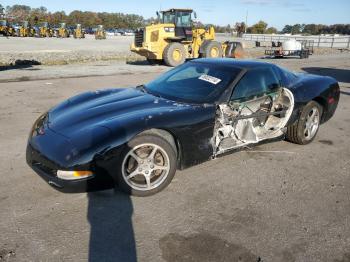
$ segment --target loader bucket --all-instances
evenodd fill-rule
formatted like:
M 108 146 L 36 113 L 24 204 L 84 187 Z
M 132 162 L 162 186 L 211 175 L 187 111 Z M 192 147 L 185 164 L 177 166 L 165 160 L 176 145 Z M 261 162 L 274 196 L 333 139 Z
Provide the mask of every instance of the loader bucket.
M 225 49 L 225 57 L 232 58 L 244 58 L 244 50 L 241 42 L 229 42 L 229 41 L 224 43 Z

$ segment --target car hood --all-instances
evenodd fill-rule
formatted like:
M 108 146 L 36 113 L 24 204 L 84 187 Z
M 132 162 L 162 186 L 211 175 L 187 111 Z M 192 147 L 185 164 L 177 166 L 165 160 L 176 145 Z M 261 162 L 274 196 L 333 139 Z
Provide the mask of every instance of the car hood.
M 69 99 L 49 111 L 48 124 L 49 128 L 55 132 L 71 139 L 75 135 L 80 135 L 89 130 L 99 127 L 103 127 L 110 130 L 117 125 L 125 125 L 129 121 L 144 121 L 157 115 L 161 115 L 167 112 L 179 111 L 192 106 L 188 104 L 181 104 L 165 99 L 159 98 L 135 88 L 126 88 L 122 89 L 113 89 L 84 93 Z

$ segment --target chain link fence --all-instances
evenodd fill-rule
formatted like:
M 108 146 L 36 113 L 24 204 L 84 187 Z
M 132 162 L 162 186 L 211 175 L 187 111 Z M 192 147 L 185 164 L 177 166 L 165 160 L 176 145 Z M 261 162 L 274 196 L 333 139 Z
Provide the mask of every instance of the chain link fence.
M 249 41 L 272 42 L 283 42 L 292 39 L 299 41 L 305 41 L 305 40 L 314 42 L 314 47 L 318 47 L 339 48 L 350 48 L 350 36 L 312 36 L 286 35 L 282 35 L 274 34 L 276 35 L 266 34 L 244 34 L 242 39 Z

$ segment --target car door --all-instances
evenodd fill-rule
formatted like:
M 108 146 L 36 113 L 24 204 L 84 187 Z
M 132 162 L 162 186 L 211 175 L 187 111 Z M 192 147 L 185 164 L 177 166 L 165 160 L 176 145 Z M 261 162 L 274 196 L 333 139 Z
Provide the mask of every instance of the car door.
M 273 120 L 277 123 L 278 119 L 271 119 L 275 116 L 269 116 L 269 112 L 277 110 L 273 107 L 277 104 L 282 92 L 282 89 L 279 78 L 271 66 L 261 66 L 261 67 L 249 69 L 241 78 L 234 88 L 229 102 L 219 106 L 219 112 L 217 113 L 215 138 L 216 152 L 224 152 L 227 150 L 245 146 L 249 144 L 256 143 L 275 135 L 280 134 L 280 128 L 273 130 L 274 123 Z

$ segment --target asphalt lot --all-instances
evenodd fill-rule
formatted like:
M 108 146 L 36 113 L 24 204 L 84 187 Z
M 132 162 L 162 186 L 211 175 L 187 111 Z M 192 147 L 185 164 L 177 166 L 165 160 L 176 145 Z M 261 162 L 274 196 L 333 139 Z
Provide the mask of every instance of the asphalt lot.
M 350 138 L 350 54 L 342 56 L 315 56 L 308 60 L 290 59 L 272 61 L 291 69 L 331 75 L 342 81 L 341 86 L 342 95 L 335 117 L 322 126 L 315 141 L 307 146 L 300 146 L 283 141 L 266 144 L 231 154 L 177 173 L 173 181 L 165 191 L 149 198 L 133 198 L 111 190 L 102 192 L 83 194 L 63 194 L 54 190 L 38 177 L 25 163 L 25 150 L 28 133 L 33 122 L 40 114 L 62 100 L 84 91 L 111 87 L 130 86 L 146 82 L 168 68 L 142 65 L 123 65 L 123 71 L 115 64 L 107 64 L 104 69 L 96 70 L 94 76 L 89 76 L 81 66 L 75 66 L 76 78 L 72 72 L 69 78 L 64 78 L 65 73 L 49 74 L 62 67 L 40 67 L 41 77 L 36 78 L 34 74 L 17 82 L 7 81 L 27 74 L 23 69 L 0 71 L 0 76 L 11 73 L 0 84 L 0 190 L 0 261 L 124 261 L 274 261 L 303 261 L 350 262 Z

